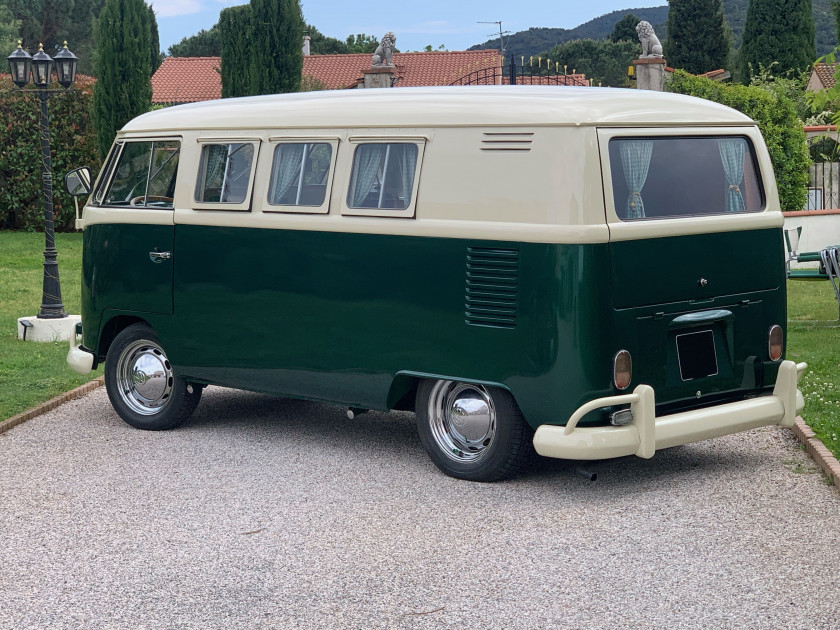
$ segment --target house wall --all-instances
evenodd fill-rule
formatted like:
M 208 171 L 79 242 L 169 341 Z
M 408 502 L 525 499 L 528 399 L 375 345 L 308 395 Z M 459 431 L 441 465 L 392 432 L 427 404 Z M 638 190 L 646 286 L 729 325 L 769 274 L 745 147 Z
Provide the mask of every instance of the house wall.
M 802 226 L 798 249 L 799 253 L 818 251 L 828 246 L 840 245 L 840 209 L 833 210 L 822 210 L 785 212 L 785 230 L 792 230 Z M 791 268 L 818 268 L 818 263 L 792 263 Z

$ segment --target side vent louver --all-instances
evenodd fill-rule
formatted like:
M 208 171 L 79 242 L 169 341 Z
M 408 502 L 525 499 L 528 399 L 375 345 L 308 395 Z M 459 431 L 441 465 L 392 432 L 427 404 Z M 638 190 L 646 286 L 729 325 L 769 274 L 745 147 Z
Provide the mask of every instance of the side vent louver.
M 534 134 L 533 132 L 484 132 L 481 144 L 481 151 L 530 151 L 531 146 Z
M 466 287 L 466 322 L 470 325 L 509 328 L 516 328 L 518 309 L 519 250 L 495 248 L 467 247 Z

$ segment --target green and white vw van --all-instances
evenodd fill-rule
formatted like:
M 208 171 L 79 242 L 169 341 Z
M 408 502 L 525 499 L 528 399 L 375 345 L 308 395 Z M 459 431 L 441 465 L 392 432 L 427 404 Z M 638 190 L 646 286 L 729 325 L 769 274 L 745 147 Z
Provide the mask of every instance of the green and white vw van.
M 83 210 L 83 345 L 72 347 L 67 361 L 81 373 L 104 362 L 108 396 L 120 416 L 132 426 L 152 430 L 178 427 L 195 410 L 203 387 L 210 384 L 346 405 L 350 414 L 362 410 L 415 410 L 421 440 L 435 464 L 447 475 L 486 482 L 512 475 L 532 451 L 553 458 L 598 459 L 634 455 L 650 459 L 655 450 L 766 425 L 790 426 L 802 404 L 796 378 L 806 365 L 784 360 L 786 309 L 783 226 L 770 159 L 755 122 L 735 111 L 700 99 L 645 91 L 558 87 L 492 87 L 336 91 L 233 99 L 173 107 L 140 116 L 121 130 Z

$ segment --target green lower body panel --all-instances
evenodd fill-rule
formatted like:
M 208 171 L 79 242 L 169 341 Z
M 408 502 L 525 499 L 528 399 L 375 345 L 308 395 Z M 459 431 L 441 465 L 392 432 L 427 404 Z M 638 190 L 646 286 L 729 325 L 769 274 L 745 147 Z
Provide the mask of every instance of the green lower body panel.
M 563 245 L 303 231 L 175 225 L 168 287 L 165 266 L 153 266 L 150 291 L 164 294 L 146 303 L 126 302 L 131 283 L 143 280 L 143 269 L 123 281 L 119 264 L 110 269 L 96 264 L 98 238 L 120 238 L 132 245 L 125 251 L 147 256 L 162 234 L 123 235 L 142 226 L 103 226 L 85 242 L 85 342 L 104 355 L 112 315 L 141 318 L 154 327 L 177 373 L 194 381 L 375 409 L 387 409 L 409 394 L 414 378 L 447 378 L 496 385 L 511 391 L 530 425 L 562 424 L 585 402 L 619 393 L 612 384 L 612 360 L 618 349 L 628 349 L 633 357 L 633 387 L 643 383 L 655 387 L 658 406 L 688 407 L 741 398 L 773 386 L 776 364 L 767 357 L 766 332 L 772 323 L 784 323 L 784 283 L 762 276 L 752 291 L 750 283 L 723 282 L 730 294 L 682 295 L 682 283 L 696 283 L 697 266 L 683 262 L 669 276 L 665 262 L 646 259 L 645 252 L 657 251 L 658 241 L 637 241 L 614 248 L 608 244 Z M 701 351 L 717 363 L 714 375 L 700 363 L 688 381 L 678 355 L 677 336 L 701 332 L 710 343 Z M 642 303 L 622 286 L 620 304 L 615 304 L 616 276 L 646 286 Z M 729 314 L 695 327 L 683 325 L 685 314 L 723 310 Z M 779 236 L 757 232 L 741 232 L 743 245 L 762 244 Z M 586 417 L 580 425 L 604 422 L 604 410 Z M 702 235 L 702 251 L 715 246 L 714 235 Z M 620 256 L 628 257 L 633 273 L 621 268 Z M 655 303 L 655 295 L 667 295 L 669 302 Z M 769 263 L 756 257 L 755 266 Z

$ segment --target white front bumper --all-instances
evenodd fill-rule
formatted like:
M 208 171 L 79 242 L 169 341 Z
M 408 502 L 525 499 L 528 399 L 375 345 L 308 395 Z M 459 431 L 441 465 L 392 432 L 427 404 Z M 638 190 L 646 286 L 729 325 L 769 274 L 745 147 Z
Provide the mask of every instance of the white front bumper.
M 773 394 L 741 401 L 659 417 L 655 417 L 655 396 L 653 388 L 647 385 L 640 385 L 630 394 L 602 398 L 591 401 L 577 409 L 565 426 L 545 425 L 538 427 L 533 440 L 535 450 L 542 456 L 566 459 L 592 460 L 634 455 L 645 458 L 651 458 L 656 450 L 707 439 L 769 425 L 793 426 L 796 416 L 804 407 L 804 400 L 797 388 L 798 377 L 808 365 L 787 360 L 781 362 Z M 633 420 L 629 425 L 576 428 L 578 421 L 587 413 L 599 408 L 630 403 Z

